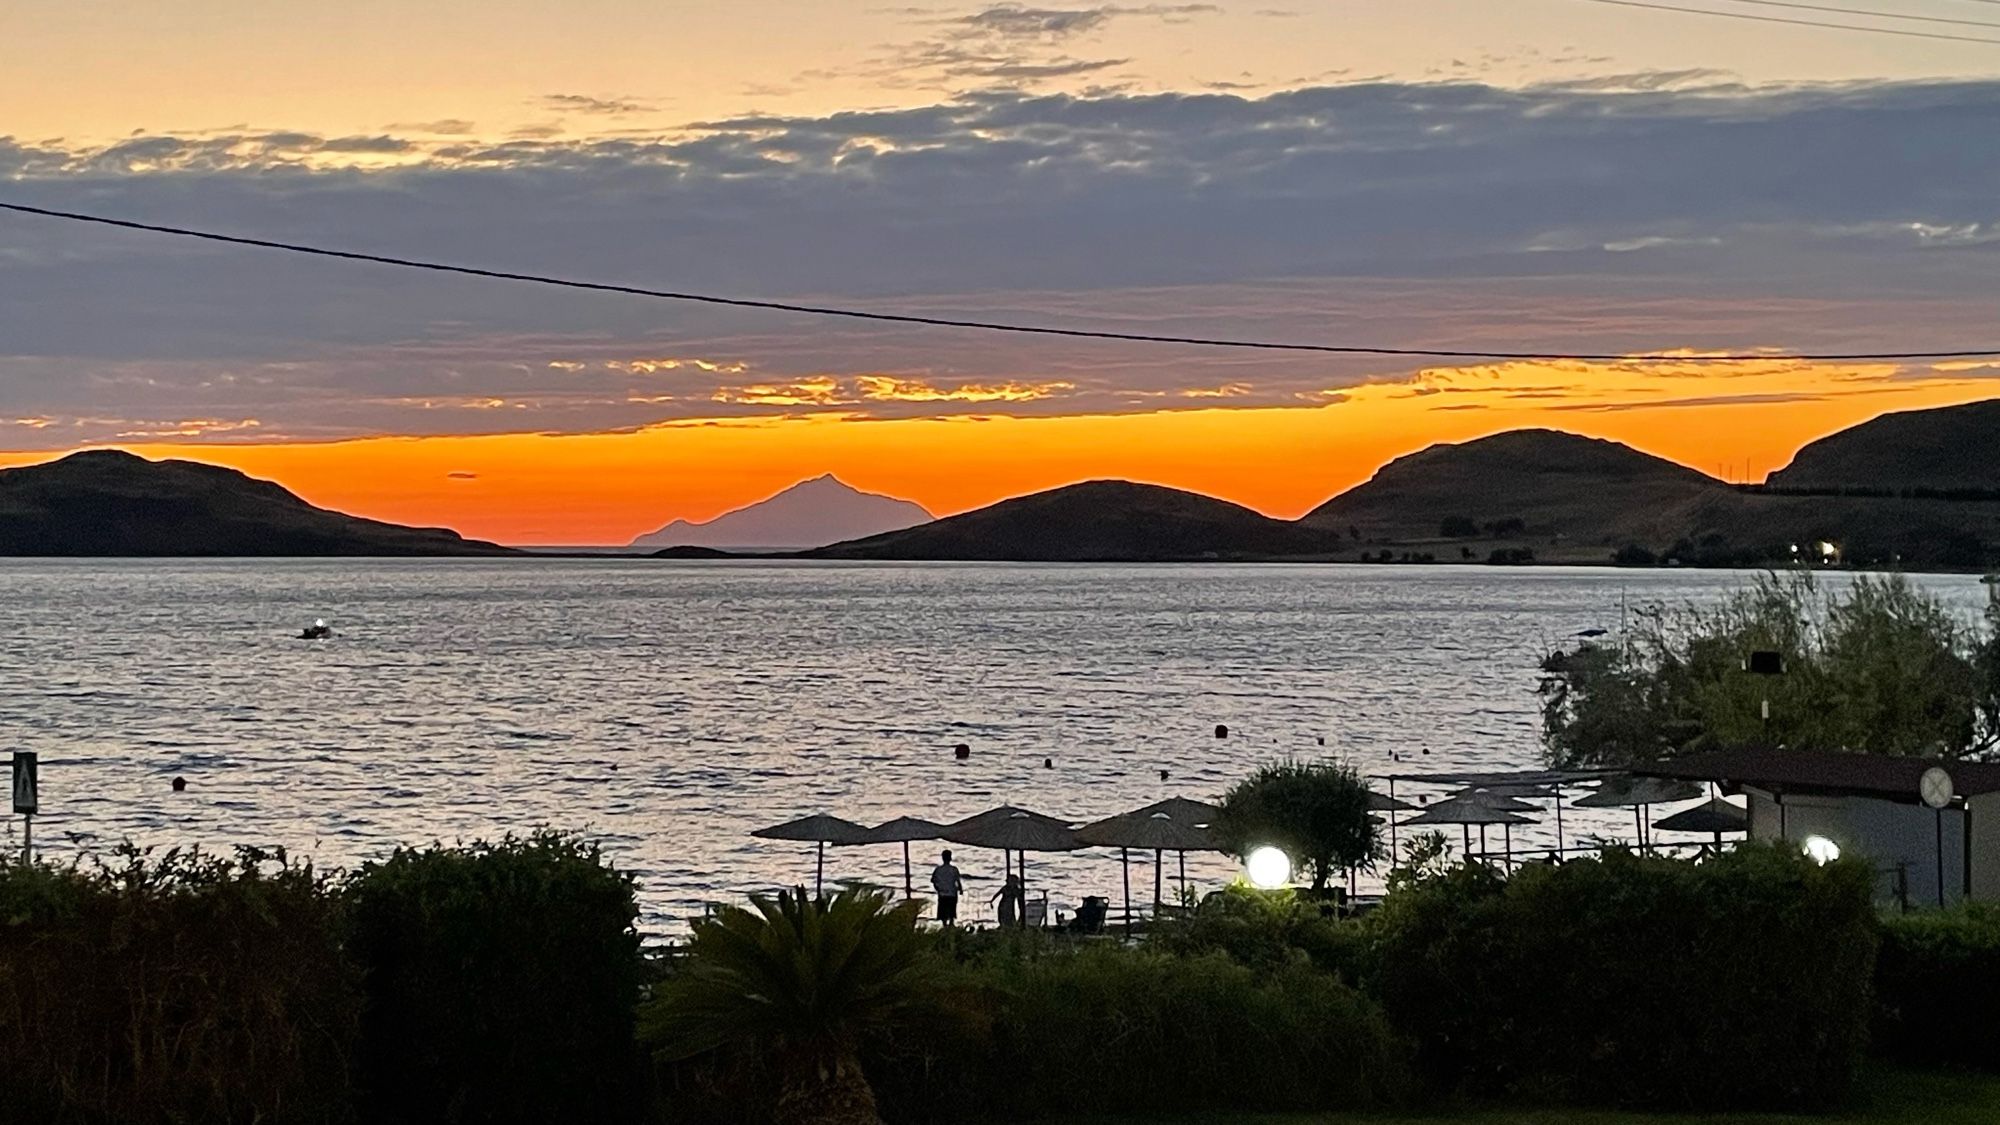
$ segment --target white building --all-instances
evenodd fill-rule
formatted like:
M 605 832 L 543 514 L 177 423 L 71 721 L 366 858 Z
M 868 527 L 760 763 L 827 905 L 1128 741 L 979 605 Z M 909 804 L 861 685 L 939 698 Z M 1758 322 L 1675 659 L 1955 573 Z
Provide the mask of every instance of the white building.
M 1863 857 L 1876 869 L 1878 898 L 1914 909 L 1952 905 L 1965 899 L 2000 900 L 2000 764 L 1943 762 L 1923 759 L 1781 750 L 1740 750 L 1700 754 L 1656 764 L 1634 773 L 1716 783 L 1725 793 L 1746 795 L 1750 838 L 1802 841 L 1815 835 L 1831 839 L 1845 855 Z M 1941 768 L 1950 779 L 1949 797 L 1940 808 L 1926 803 L 1919 789 L 1926 771 Z

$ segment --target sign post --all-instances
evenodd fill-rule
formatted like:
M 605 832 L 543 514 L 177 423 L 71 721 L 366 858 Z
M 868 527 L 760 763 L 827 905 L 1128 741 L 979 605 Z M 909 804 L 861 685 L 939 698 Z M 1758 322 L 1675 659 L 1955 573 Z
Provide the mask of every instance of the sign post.
M 1945 896 L 1943 876 L 1942 813 L 1954 798 L 1954 783 L 1948 772 L 1940 767 L 1931 767 L 1924 772 L 1919 781 L 1919 797 L 1925 805 L 1933 808 L 1936 822 L 1936 863 L 1937 897 L 1939 908 L 1945 907 Z
M 39 809 L 38 756 L 35 752 L 16 750 L 12 758 L 12 810 L 24 816 L 23 863 L 32 862 L 32 819 Z

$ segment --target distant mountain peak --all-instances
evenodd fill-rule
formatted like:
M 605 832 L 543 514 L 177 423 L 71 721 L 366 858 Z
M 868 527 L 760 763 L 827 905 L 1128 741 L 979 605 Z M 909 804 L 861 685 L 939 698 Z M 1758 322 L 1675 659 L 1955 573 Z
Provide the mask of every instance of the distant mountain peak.
M 727 549 L 778 550 L 805 549 L 912 527 L 932 520 L 930 512 L 914 502 L 859 490 L 829 472 L 797 482 L 759 501 L 705 521 L 674 520 L 658 530 L 635 538 L 631 545 L 644 548 L 699 547 Z

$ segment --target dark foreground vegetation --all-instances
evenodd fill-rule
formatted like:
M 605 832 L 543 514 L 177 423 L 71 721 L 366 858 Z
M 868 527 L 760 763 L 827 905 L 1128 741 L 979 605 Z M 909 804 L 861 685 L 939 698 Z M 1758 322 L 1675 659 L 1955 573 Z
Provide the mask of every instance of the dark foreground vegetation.
M 1986 1015 L 2000 996 L 2000 914 L 1979 910 L 1881 919 L 1870 902 L 1868 871 L 1845 860 L 1820 868 L 1787 850 L 1748 846 L 1701 864 L 1624 854 L 1503 874 L 1419 851 L 1380 910 L 1360 920 L 1333 918 L 1307 898 L 1230 889 L 1140 945 L 1019 933 L 926 933 L 908 909 L 864 896 L 763 901 L 705 923 L 679 957 L 641 954 L 631 883 L 577 839 L 545 834 L 488 845 L 406 851 L 338 879 L 278 856 L 121 853 L 105 864 L 0 866 L 0 1120 L 55 1123 L 644 1122 L 963 1122 L 1369 1111 L 1386 1119 L 1451 1119 L 1502 1102 L 1530 1121 L 1622 1120 L 1621 1112 L 1853 1111 L 1865 1058 L 2000 1067 Z

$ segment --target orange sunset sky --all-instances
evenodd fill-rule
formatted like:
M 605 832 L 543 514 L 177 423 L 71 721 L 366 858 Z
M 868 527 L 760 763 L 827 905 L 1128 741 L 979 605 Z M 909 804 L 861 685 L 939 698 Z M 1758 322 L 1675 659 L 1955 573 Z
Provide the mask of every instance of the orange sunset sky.
M 683 6 L 612 0 L 264 7 L 254 22 L 225 1 L 30 3 L 0 15 L 0 201 L 519 272 L 711 294 L 1111 331 L 1446 350 L 1629 355 L 1934 352 L 1999 344 L 1992 262 L 2000 241 L 2000 147 L 1966 139 L 2000 135 L 2000 53 L 1870 19 L 1847 31 L 1548 0 L 1417 0 L 1391 5 L 972 3 L 896 9 L 855 0 Z M 230 248 L 0 211 L 0 466 L 106 445 L 233 466 L 350 513 L 525 545 L 618 545 L 677 518 L 704 520 L 822 473 L 947 514 L 1082 479 L 1118 477 L 1193 489 L 1291 518 L 1423 446 L 1535 425 L 1617 440 L 1730 480 L 1760 480 L 1808 441 L 1882 413 L 2000 396 L 2000 360 L 1492 362 L 1237 351 L 889 326 L 557 290 Z
M 1542 426 L 1613 439 L 1731 480 L 1762 479 L 1806 442 L 1885 411 L 1959 403 L 1992 395 L 1979 379 L 1898 385 L 1864 369 L 1847 368 L 1736 376 L 1755 386 L 1740 393 L 1814 396 L 1802 401 L 1678 405 L 1648 403 L 1646 387 L 1594 386 L 1602 401 L 1551 408 L 1511 398 L 1513 385 L 1578 377 L 1578 370 L 1521 364 L 1471 387 L 1421 394 L 1408 385 L 1360 388 L 1345 402 L 1320 407 L 1189 410 L 1065 417 L 974 416 L 867 421 L 831 414 L 671 423 L 626 433 L 399 438 L 241 445 L 123 444 L 147 457 L 189 457 L 279 480 L 316 504 L 402 523 L 450 526 L 472 536 L 519 544 L 621 544 L 674 518 L 706 519 L 821 472 L 833 472 L 854 486 L 916 500 L 938 516 L 1081 479 L 1120 477 L 1202 491 L 1290 519 L 1365 478 L 1389 459 L 1434 442 L 1463 440 L 1517 427 Z M 7 465 L 46 459 L 47 453 L 0 456 Z

